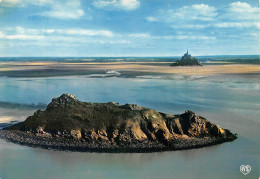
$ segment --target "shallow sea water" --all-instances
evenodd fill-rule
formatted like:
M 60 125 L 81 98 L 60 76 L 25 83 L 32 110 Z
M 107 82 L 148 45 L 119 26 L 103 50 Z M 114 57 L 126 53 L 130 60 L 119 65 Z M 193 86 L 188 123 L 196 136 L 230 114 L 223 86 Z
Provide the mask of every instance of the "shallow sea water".
M 15 178 L 188 178 L 259 178 L 260 174 L 260 133 L 259 129 L 260 123 L 260 79 L 256 76 L 234 76 L 208 77 L 204 78 L 198 77 L 184 78 L 179 76 L 175 78 L 167 79 L 158 78 L 154 79 L 145 77 L 133 78 L 88 78 L 84 76 L 77 76 L 73 77 L 31 78 L 0 78 L 0 123 L 13 120 L 23 121 L 28 115 L 33 115 L 34 108 L 26 107 L 16 104 L 48 104 L 53 97 L 57 97 L 64 93 L 73 93 L 82 101 L 97 102 L 106 102 L 113 101 L 121 103 L 134 103 L 168 113 L 177 114 L 189 109 L 213 122 L 238 134 L 238 139 L 232 142 L 200 149 L 156 153 L 118 154 L 92 153 L 66 152 L 37 149 L 10 143 L 0 140 L 0 178 L 4 179 Z M 239 169 L 240 165 L 250 165 L 252 169 L 248 175 L 244 176 Z M 11 107 L 5 103 L 15 104 Z

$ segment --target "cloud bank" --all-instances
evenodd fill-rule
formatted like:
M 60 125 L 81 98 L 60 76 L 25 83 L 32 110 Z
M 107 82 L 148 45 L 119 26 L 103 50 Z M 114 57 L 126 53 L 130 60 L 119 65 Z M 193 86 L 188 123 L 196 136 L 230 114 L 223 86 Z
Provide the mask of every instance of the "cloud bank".
M 136 9 L 139 8 L 140 4 L 141 3 L 137 0 L 96 0 L 98 1 L 94 1 L 93 4 L 95 7 L 108 10 L 112 10 L 116 9 L 121 10 L 131 11 Z

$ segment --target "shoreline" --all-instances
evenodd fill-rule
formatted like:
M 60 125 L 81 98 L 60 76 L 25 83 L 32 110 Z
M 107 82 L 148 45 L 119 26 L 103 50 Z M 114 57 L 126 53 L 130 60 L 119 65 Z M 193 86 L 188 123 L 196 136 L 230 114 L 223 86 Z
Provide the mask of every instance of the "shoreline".
M 31 133 L 27 133 L 20 131 L 11 131 L 3 129 L 0 132 L 0 139 L 13 143 L 28 147 L 39 148 L 50 150 L 61 151 L 79 152 L 83 152 L 110 153 L 147 153 L 169 151 L 178 151 L 183 150 L 196 149 L 221 144 L 226 142 L 230 142 L 234 141 L 237 137 L 224 139 L 222 138 L 211 137 L 191 139 L 178 139 L 168 146 L 161 143 L 154 143 L 150 142 L 146 143 L 134 144 L 132 146 L 122 147 L 115 146 L 109 145 L 89 143 L 83 141 L 66 138 L 56 137 L 49 138 L 35 135 Z

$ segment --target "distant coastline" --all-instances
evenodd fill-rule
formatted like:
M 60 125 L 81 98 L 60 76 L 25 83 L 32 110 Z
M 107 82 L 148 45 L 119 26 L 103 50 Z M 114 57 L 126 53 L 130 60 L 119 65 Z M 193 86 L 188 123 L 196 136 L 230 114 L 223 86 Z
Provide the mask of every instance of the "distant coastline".
M 173 62 L 179 59 L 180 59 L 181 55 L 179 56 L 158 56 L 136 57 L 104 57 L 87 57 L 89 56 L 83 57 L 0 57 L 0 63 L 3 62 L 69 62 L 73 63 L 80 62 L 129 62 Z M 201 62 L 212 61 L 221 61 L 225 62 L 226 61 L 240 63 L 238 62 L 245 63 L 256 63 L 260 64 L 260 55 L 212 55 L 210 56 L 206 55 L 204 56 L 195 56 L 193 57 L 199 58 Z

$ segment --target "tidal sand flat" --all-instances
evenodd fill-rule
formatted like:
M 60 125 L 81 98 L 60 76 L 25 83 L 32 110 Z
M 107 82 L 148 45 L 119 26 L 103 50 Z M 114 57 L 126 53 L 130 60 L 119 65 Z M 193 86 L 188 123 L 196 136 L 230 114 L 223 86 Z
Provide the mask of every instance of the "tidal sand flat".
M 27 77 L 60 76 L 80 75 L 103 74 L 111 74 L 107 76 L 135 77 L 142 75 L 155 75 L 153 74 L 162 75 L 204 75 L 235 74 L 260 74 L 260 65 L 254 64 L 234 64 L 226 63 L 222 64 L 208 65 L 207 63 L 202 66 L 180 66 L 170 67 L 170 62 L 93 62 L 83 63 L 85 62 L 78 63 L 54 62 L 4 62 L 0 64 L 0 76 L 21 77 Z M 116 72 L 118 73 L 110 73 L 112 72 Z

